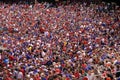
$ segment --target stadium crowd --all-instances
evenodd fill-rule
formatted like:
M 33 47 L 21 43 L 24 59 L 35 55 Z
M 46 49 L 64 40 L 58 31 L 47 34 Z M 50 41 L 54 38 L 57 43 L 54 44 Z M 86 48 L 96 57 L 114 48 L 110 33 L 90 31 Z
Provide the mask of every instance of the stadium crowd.
M 51 7 L 46 2 L 42 3 L 38 3 L 34 5 L 22 4 L 10 4 L 0 3 L 0 45 L 8 49 L 1 52 L 0 55 L 0 80 L 119 80 L 120 74 L 120 10 L 119 6 L 110 3 L 106 4 L 107 3 L 94 4 L 90 3 L 89 5 L 85 3 L 76 3 L 64 5 L 60 5 L 60 3 L 58 7 Z

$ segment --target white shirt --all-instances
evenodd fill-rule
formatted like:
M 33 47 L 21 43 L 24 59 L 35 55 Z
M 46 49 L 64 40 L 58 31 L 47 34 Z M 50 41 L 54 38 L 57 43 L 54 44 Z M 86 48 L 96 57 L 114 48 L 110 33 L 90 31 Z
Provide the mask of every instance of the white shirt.
M 19 72 L 17 77 L 18 79 L 23 80 L 23 73 L 21 72 Z
M 91 75 L 86 74 L 88 75 L 87 76 L 88 80 L 94 80 L 94 74 L 92 72 Z

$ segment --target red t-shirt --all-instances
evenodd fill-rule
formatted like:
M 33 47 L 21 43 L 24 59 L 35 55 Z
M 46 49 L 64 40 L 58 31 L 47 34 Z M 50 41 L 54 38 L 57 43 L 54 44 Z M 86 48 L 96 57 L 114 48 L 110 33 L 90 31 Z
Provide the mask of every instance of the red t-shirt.
M 44 33 L 45 31 L 45 29 L 41 27 L 40 30 L 41 33 Z
M 70 80 L 67 76 L 65 80 Z
M 10 60 L 14 60 L 14 56 L 10 55 L 9 58 Z
M 4 80 L 13 80 L 9 77 L 8 77 Z
M 39 76 L 36 76 L 35 78 L 34 76 L 34 80 L 40 80 Z
M 20 69 L 20 70 L 23 74 L 24 76 L 25 74 L 25 70 L 24 69 Z
M 79 78 L 80 77 L 79 72 L 75 72 L 74 74 L 75 78 Z
M 85 68 L 86 68 L 86 64 L 82 64 L 82 67 Z

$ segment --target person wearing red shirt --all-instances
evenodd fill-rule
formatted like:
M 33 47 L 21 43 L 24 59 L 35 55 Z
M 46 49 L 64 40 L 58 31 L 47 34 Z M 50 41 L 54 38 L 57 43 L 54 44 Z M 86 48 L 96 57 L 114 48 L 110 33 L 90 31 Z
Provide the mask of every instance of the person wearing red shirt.
M 74 75 L 76 79 L 79 79 L 80 77 L 80 75 L 78 71 L 76 70 L 75 69 Z
M 8 77 L 4 80 L 12 80 L 12 78 Z
M 12 78 L 7 75 L 6 76 L 4 80 L 14 80 Z

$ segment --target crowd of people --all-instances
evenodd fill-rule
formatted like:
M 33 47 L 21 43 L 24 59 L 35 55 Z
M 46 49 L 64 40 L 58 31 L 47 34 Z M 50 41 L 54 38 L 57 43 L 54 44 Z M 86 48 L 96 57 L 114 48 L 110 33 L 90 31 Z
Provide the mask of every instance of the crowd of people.
M 90 3 L 89 5 L 86 3 L 73 3 L 65 5 L 60 4 L 58 7 L 51 7 L 46 2 L 42 3 L 38 3 L 34 5 L 22 4 L 10 4 L 0 3 L 0 45 L 8 50 L 1 51 L 0 56 L 0 80 L 120 80 L 120 24 L 120 7 L 115 4 L 109 3 L 104 3 L 96 4 Z

